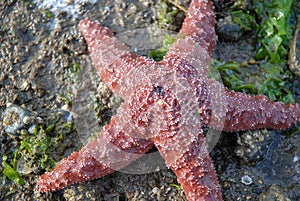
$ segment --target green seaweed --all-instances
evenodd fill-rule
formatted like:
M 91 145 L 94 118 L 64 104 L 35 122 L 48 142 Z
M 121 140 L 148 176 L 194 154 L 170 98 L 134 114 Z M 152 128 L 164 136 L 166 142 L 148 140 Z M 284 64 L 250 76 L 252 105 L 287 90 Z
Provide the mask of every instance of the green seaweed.
M 255 40 L 256 44 L 254 57 L 257 61 L 256 68 L 254 73 L 249 73 L 249 66 L 241 68 L 239 64 L 235 64 L 237 69 L 233 71 L 232 69 L 223 69 L 223 66 L 228 64 L 220 62 L 215 62 L 215 66 L 220 70 L 222 80 L 227 87 L 233 90 L 246 92 L 254 94 L 263 94 L 268 96 L 272 100 L 279 100 L 288 103 L 295 102 L 292 93 L 292 84 L 293 76 L 287 67 L 288 47 L 292 32 L 292 27 L 289 22 L 293 0 L 269 0 L 267 1 L 255 0 L 244 9 L 236 10 L 231 12 L 234 22 L 238 24 L 246 31 L 251 31 L 255 32 Z
M 25 161 L 25 162 L 32 163 L 32 160 L 33 161 L 37 162 L 39 167 L 43 169 L 47 166 L 53 166 L 56 162 L 48 156 L 50 155 L 49 150 L 53 148 L 57 142 L 56 137 L 52 137 L 48 135 L 54 129 L 55 125 L 53 124 L 44 129 L 40 126 L 38 134 L 36 135 L 33 134 L 26 137 L 20 142 L 19 150 L 20 154 L 19 156 L 16 156 L 16 160 L 17 160 L 22 157 Z
M 263 59 L 267 57 L 271 58 L 272 62 L 278 62 L 281 55 L 285 55 L 288 47 L 288 42 L 291 37 L 292 32 L 292 28 L 289 23 L 289 20 L 291 13 L 292 6 L 294 1 L 292 0 L 269 0 L 265 1 L 261 0 L 254 0 L 244 6 L 240 7 L 235 5 L 232 9 L 231 14 L 234 23 L 238 24 L 242 28 L 247 31 L 251 31 L 255 30 L 258 44 L 256 48 L 256 59 Z M 240 4 L 245 4 L 240 1 L 239 5 Z
M 59 94 L 56 95 L 60 98 L 61 101 L 67 105 L 71 105 L 72 104 L 72 100 L 74 96 L 74 94 L 70 92 L 68 92 L 67 95 Z
M 67 80 L 71 83 L 70 84 L 76 83 L 81 81 L 82 72 L 81 74 L 81 72 L 83 68 L 78 62 L 74 61 L 73 60 L 73 64 L 65 66 L 67 67 L 65 68 L 68 68 Z
M 180 184 L 176 184 L 172 183 L 170 184 L 169 185 L 169 186 L 174 187 L 180 190 L 182 190 L 182 188 Z
M 7 160 L 7 156 L 3 156 L 2 159 L 2 164 L 4 167 L 4 171 L 3 169 L 2 174 L 11 180 L 18 185 L 21 186 L 25 184 L 24 180 L 22 178 L 13 167 L 6 162 Z
M 79 63 L 75 62 L 74 62 L 70 70 L 71 73 L 78 74 L 81 72 L 82 68 L 82 67 Z
M 167 53 L 172 45 L 176 40 L 176 37 L 174 37 L 168 34 L 165 34 L 163 38 L 162 46 L 159 49 L 153 50 L 150 51 L 149 56 L 150 57 L 156 61 L 159 61 L 163 59 L 163 58 Z
M 48 171 L 53 168 L 56 162 L 54 158 L 55 154 L 61 151 L 65 148 L 61 143 L 63 139 L 63 136 L 73 132 L 73 126 L 72 122 L 68 122 L 64 116 L 64 114 L 59 114 L 55 116 L 55 118 L 42 125 L 35 125 L 30 134 L 26 132 L 21 135 L 15 148 L 13 152 L 7 153 L 7 156 L 2 158 L 2 164 L 4 168 L 1 174 L 13 181 L 19 186 L 24 185 L 28 176 L 31 172 L 40 171 Z M 30 171 L 21 177 L 18 172 L 17 167 L 21 164 L 26 164 L 26 169 Z M 11 190 L 7 195 L 12 194 Z
M 286 59 L 288 52 L 289 38 L 290 40 L 292 32 L 292 28 L 289 22 L 289 18 L 291 14 L 291 10 L 293 2 L 293 0 L 278 0 L 266 1 L 254 0 L 254 9 L 256 13 L 258 18 L 263 19 L 257 32 L 257 38 L 260 39 L 257 48 L 256 52 L 255 57 L 260 60 L 267 58 L 270 62 L 277 63 L 281 63 L 282 59 Z
M 49 20 L 53 18 L 54 16 L 53 12 L 51 12 L 51 11 L 46 9 L 45 11 L 44 9 L 44 16 Z
M 167 4 L 167 1 L 162 1 L 164 2 L 159 3 L 157 9 L 158 19 L 159 27 L 161 28 L 170 26 L 170 25 L 174 20 L 176 15 L 178 14 L 179 10 L 176 6 Z
M 249 65 L 242 67 L 239 63 L 233 62 L 222 62 L 214 59 L 209 69 L 209 76 L 217 80 L 222 82 L 227 87 L 232 90 L 237 91 L 254 94 L 263 94 L 268 96 L 272 100 L 279 100 L 285 103 L 291 103 L 295 101 L 291 92 L 292 85 L 291 82 L 292 78 L 292 74 L 288 71 L 283 71 L 285 63 L 275 65 L 269 62 L 265 61 L 260 61 L 253 65 Z M 221 79 L 217 76 L 219 72 Z
M 231 12 L 233 22 L 237 24 L 245 31 L 252 31 L 252 30 L 257 28 L 258 25 L 256 23 L 255 18 L 247 9 L 246 11 L 242 10 L 236 10 Z

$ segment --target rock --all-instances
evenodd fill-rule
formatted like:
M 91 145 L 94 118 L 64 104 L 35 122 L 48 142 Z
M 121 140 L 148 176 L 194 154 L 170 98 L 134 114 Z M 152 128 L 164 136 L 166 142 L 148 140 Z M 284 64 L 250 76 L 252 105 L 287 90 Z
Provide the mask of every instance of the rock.
M 244 162 L 254 164 L 262 160 L 266 153 L 268 149 L 269 145 L 272 141 L 273 134 L 270 134 L 267 129 L 260 129 L 262 130 L 248 131 L 247 131 L 239 136 L 237 141 L 238 145 L 235 150 L 235 154 L 243 160 Z
M 233 22 L 230 16 L 225 17 L 227 18 L 221 19 L 217 22 L 217 29 L 218 35 L 220 38 L 220 40 L 231 41 L 238 41 L 241 37 L 243 33 L 241 27 Z
M 268 187 L 267 191 L 264 192 L 259 195 L 258 200 L 261 201 L 291 201 L 289 197 L 284 193 L 281 188 L 275 185 L 272 185 Z
M 29 111 L 17 105 L 11 104 L 13 105 L 8 106 L 4 112 L 2 116 L 5 132 L 15 135 L 16 135 L 17 131 L 18 131 L 26 125 L 29 124 L 29 119 L 30 119 L 29 115 L 30 115 Z

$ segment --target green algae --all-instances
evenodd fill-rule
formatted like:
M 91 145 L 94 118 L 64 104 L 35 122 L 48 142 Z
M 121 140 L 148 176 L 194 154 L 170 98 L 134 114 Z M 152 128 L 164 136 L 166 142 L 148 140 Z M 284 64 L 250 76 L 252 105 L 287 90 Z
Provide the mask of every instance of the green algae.
M 20 175 L 18 173 L 10 164 L 6 162 L 7 160 L 7 156 L 3 156 L 2 159 L 2 164 L 4 167 L 4 171 L 3 169 L 2 174 L 11 180 L 15 183 L 20 186 L 24 185 L 25 182 L 24 181 Z

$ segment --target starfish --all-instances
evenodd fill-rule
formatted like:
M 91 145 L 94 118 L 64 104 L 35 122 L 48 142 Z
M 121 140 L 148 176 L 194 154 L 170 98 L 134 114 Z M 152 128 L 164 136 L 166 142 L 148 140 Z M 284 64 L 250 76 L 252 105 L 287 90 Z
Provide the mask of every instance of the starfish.
M 229 90 L 220 83 L 208 77 L 208 67 L 211 62 L 213 50 L 217 39 L 214 28 L 215 20 L 212 3 L 206 0 L 193 0 L 190 5 L 187 15 L 180 31 L 179 37 L 162 61 L 156 62 L 149 58 L 131 53 L 126 45 L 117 40 L 109 29 L 102 27 L 98 22 L 85 19 L 78 23 L 88 45 L 92 61 L 99 75 L 111 89 L 115 93 L 124 100 L 117 113 L 103 129 L 96 139 L 85 146 L 79 151 L 72 154 L 57 164 L 53 171 L 44 174 L 37 180 L 37 187 L 42 192 L 58 190 L 74 183 L 99 178 L 122 168 L 139 158 L 155 145 L 166 162 L 167 167 L 174 171 L 189 201 L 196 200 L 223 200 L 213 164 L 208 151 L 203 133 L 203 127 L 209 127 L 230 132 L 261 128 L 284 129 L 296 123 L 300 118 L 300 107 L 296 104 L 286 105 L 280 102 L 274 102 L 262 95 L 254 96 Z

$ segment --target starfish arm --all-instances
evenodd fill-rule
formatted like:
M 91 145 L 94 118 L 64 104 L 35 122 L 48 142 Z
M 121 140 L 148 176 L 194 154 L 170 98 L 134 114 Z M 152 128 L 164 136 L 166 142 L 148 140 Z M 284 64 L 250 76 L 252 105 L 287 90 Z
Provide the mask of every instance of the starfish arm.
M 194 68 L 198 72 L 201 77 L 207 77 L 208 73 L 208 68 L 212 60 L 212 55 L 214 47 L 215 47 L 217 38 L 214 27 L 215 25 L 215 16 L 213 10 L 213 6 L 210 0 L 195 0 L 191 2 L 191 3 L 185 19 L 181 28 L 179 37 L 175 43 L 174 43 L 165 57 L 161 63 L 167 67 L 176 68 L 180 68 L 184 69 L 188 65 Z M 172 63 L 179 63 L 182 65 L 175 65 Z M 184 37 L 180 37 L 181 34 Z
M 79 22 L 79 27 L 88 45 L 89 50 L 91 58 L 96 70 L 103 81 L 109 86 L 111 90 L 123 99 L 127 99 L 126 93 L 121 93 L 120 90 L 121 87 L 126 88 L 130 88 L 130 83 L 123 82 L 127 75 L 132 69 L 147 65 L 153 65 L 155 62 L 151 59 L 131 53 L 129 52 L 129 48 L 123 43 L 118 40 L 109 29 L 101 26 L 99 22 L 86 19 Z
M 118 115 L 113 117 L 110 123 L 104 127 L 102 131 L 95 141 L 90 142 L 79 151 L 72 154 L 57 164 L 53 171 L 45 173 L 38 179 L 37 184 L 38 189 L 42 192 L 46 192 L 58 190 L 74 183 L 100 178 L 101 177 L 112 173 L 128 165 L 135 160 L 140 157 L 151 148 L 154 144 L 143 139 L 140 139 L 132 136 L 136 130 L 131 124 L 128 117 L 125 113 L 126 109 L 122 110 L 124 108 L 128 107 L 125 103 L 120 107 L 121 111 Z M 127 133 L 124 133 L 125 129 Z M 143 132 L 140 129 L 139 132 Z
M 223 111 L 226 115 L 219 113 L 212 113 L 210 125 L 209 126 L 215 127 L 214 128 L 231 132 L 236 131 L 256 129 L 264 128 L 277 129 L 285 129 L 291 126 L 296 123 L 300 120 L 300 110 L 299 105 L 295 103 L 291 104 L 285 104 L 281 102 L 276 102 L 272 101 L 263 95 L 258 95 L 254 96 L 247 94 L 239 92 L 235 92 L 228 89 L 224 87 L 218 82 L 212 79 L 208 81 L 209 85 L 220 85 L 220 88 L 223 88 L 222 95 L 223 97 L 213 99 L 218 100 L 218 105 L 222 105 L 224 109 L 218 111 Z M 210 96 L 220 96 L 220 93 L 216 93 L 215 91 L 210 91 Z M 222 120 L 223 116 L 225 118 Z
M 182 50 L 177 52 L 181 55 L 188 54 L 193 49 L 199 49 L 200 46 L 203 50 L 202 51 L 206 52 L 212 58 L 212 53 L 216 43 L 217 38 L 214 27 L 215 25 L 215 16 L 213 10 L 213 6 L 210 0 L 195 0 L 191 2 L 191 3 L 185 19 L 181 28 L 180 33 L 184 37 L 179 39 L 172 45 L 177 47 L 171 49 Z M 165 58 L 168 59 L 174 57 L 174 52 L 169 51 Z M 197 57 L 198 55 L 196 54 L 191 57 L 197 59 L 202 59 L 202 57 Z M 181 40 L 184 38 L 188 38 L 184 45 Z M 188 58 L 188 55 L 187 55 L 182 58 Z
M 261 95 L 253 96 L 246 94 L 238 92 L 231 91 L 227 89 L 225 92 L 226 93 L 227 107 L 225 125 L 224 130 L 229 131 L 234 131 L 256 129 L 262 128 L 279 129 L 284 129 L 288 128 L 300 120 L 300 110 L 299 105 L 295 103 L 287 105 L 281 102 L 276 102 L 272 101 L 265 96 Z
M 188 200 L 199 201 L 221 201 L 222 199 L 221 192 L 219 186 L 218 181 L 213 164 L 206 146 L 205 138 L 201 133 L 197 136 L 193 136 L 193 134 L 190 134 L 193 140 L 189 145 L 187 150 L 182 149 L 182 144 L 185 143 L 182 138 L 179 142 L 176 138 L 175 143 L 173 138 L 165 139 L 160 138 L 155 140 L 155 144 L 160 152 L 162 156 L 165 160 L 168 166 L 176 175 L 180 184 L 183 189 Z M 182 132 L 189 132 L 183 129 Z M 179 147 L 179 151 L 175 149 Z M 177 157 L 173 157 L 175 153 Z
M 195 0 L 191 2 L 188 12 L 181 29 L 179 33 L 186 35 L 190 37 L 194 40 L 194 42 L 198 44 L 208 52 L 210 56 L 212 56 L 212 52 L 215 46 L 217 38 L 214 27 L 216 22 L 215 17 L 213 6 L 211 1 L 209 0 Z

